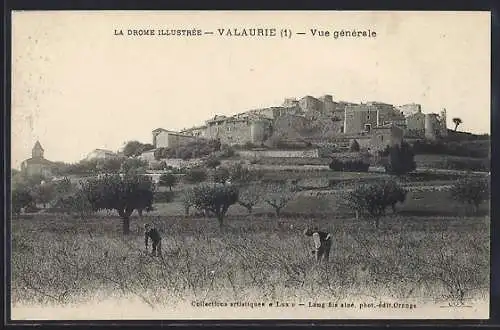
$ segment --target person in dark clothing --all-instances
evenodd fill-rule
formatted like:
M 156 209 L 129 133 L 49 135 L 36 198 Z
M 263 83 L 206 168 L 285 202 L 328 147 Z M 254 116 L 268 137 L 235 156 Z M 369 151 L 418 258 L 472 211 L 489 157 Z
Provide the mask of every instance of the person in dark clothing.
M 161 237 L 159 231 L 154 227 L 150 224 L 145 224 L 145 242 L 146 252 L 148 249 L 148 242 L 150 238 L 152 242 L 152 254 L 153 256 L 158 255 L 156 256 L 161 256 Z
M 304 234 L 313 238 L 315 249 L 311 252 L 316 255 L 316 260 L 319 262 L 324 261 L 329 262 L 329 256 L 332 245 L 332 235 L 328 232 L 316 230 L 307 229 L 304 230 Z

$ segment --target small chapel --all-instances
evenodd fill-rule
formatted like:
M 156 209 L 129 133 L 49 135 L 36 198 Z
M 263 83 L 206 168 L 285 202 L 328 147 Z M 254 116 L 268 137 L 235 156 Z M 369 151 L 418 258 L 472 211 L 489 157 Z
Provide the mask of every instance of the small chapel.
M 36 175 L 40 175 L 46 177 L 52 176 L 52 169 L 53 163 L 50 161 L 44 158 L 44 150 L 39 141 L 36 142 L 32 150 L 32 157 L 23 161 L 21 164 L 21 171 L 30 176 Z

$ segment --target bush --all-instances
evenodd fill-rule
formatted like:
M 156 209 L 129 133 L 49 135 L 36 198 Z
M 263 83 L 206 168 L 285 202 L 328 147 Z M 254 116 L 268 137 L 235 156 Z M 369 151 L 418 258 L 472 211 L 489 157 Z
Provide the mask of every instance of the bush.
M 187 170 L 186 174 L 184 177 L 185 182 L 190 183 L 200 183 L 206 180 L 208 176 L 207 172 L 205 169 L 201 168 L 194 168 Z
M 359 185 L 351 192 L 347 194 L 346 202 L 346 206 L 356 211 L 357 216 L 361 215 L 362 217 L 372 219 L 374 220 L 377 228 L 379 227 L 379 220 L 385 214 L 387 207 L 391 206 L 395 213 L 395 205 L 399 202 L 405 202 L 407 192 L 396 182 L 391 180 L 385 181 L 375 182 L 377 183 Z
M 370 164 L 362 160 L 343 160 L 345 161 L 339 160 L 334 158 L 330 164 L 329 165 L 330 169 L 334 170 L 334 171 L 357 172 L 368 172 L 368 171 Z
M 384 166 L 386 172 L 390 174 L 401 175 L 414 171 L 416 168 L 416 163 L 414 157 L 414 153 L 412 148 L 407 142 L 402 142 L 401 145 L 397 145 L 393 146 L 387 148 L 388 158 L 388 163 Z
M 480 204 L 490 198 L 490 191 L 489 180 L 480 178 L 464 178 L 457 181 L 452 187 L 450 191 L 450 197 L 458 202 L 467 204 L 473 207 L 473 211 L 476 213 L 478 212 Z

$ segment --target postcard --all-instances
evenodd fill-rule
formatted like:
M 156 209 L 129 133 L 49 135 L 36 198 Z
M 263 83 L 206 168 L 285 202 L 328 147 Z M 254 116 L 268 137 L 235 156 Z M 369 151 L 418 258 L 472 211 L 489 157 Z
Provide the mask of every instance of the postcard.
M 389 11 L 14 11 L 12 15 L 11 314 L 13 320 L 154 320 L 373 319 L 489 319 L 490 258 L 490 12 Z

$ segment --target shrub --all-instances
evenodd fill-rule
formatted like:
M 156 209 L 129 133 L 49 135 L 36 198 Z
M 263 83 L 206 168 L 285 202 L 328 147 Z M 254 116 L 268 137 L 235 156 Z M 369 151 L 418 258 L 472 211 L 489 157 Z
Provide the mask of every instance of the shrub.
M 188 170 L 187 170 L 186 174 L 184 177 L 185 182 L 190 183 L 200 183 L 206 180 L 208 175 L 206 170 L 202 168 L 193 168 Z
M 450 191 L 450 197 L 458 202 L 467 204 L 473 207 L 473 210 L 476 214 L 478 210 L 481 203 L 489 199 L 490 193 L 489 180 L 480 178 L 468 178 L 459 179 L 452 187 Z
M 369 168 L 370 164 L 362 160 L 344 160 L 344 161 L 337 159 L 334 158 L 329 165 L 330 169 L 334 170 L 335 171 L 358 172 L 367 172 Z
M 190 194 L 189 198 L 191 198 L 191 204 L 200 210 L 207 210 L 215 214 L 221 228 L 223 227 L 223 220 L 226 213 L 230 206 L 234 204 L 238 201 L 239 193 L 238 189 L 234 185 L 212 184 L 200 184 L 202 185 L 195 186 Z
M 416 168 L 416 163 L 414 157 L 414 153 L 412 148 L 407 142 L 403 142 L 399 145 L 391 146 L 387 148 L 388 156 L 388 163 L 384 166 L 386 172 L 390 174 L 401 175 L 414 171 Z

